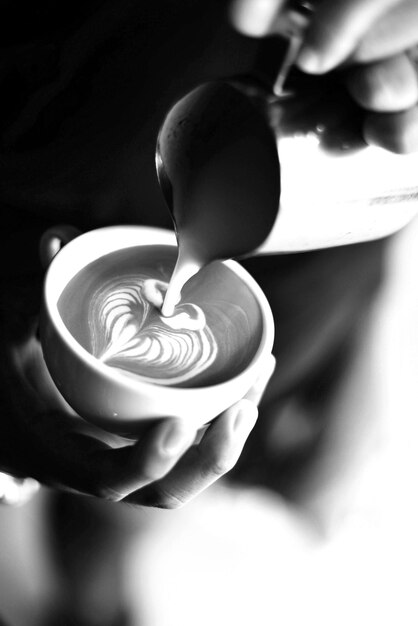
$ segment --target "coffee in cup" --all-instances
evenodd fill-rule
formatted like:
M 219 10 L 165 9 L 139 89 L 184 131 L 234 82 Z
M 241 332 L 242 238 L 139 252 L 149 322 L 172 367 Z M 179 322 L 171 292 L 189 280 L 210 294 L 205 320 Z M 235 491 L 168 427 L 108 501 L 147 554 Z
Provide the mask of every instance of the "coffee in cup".
M 123 374 L 157 384 L 192 387 L 218 384 L 238 374 L 245 369 L 254 357 L 260 342 L 262 330 L 262 318 L 257 300 L 247 285 L 222 262 L 211 263 L 183 287 L 181 300 L 170 317 L 164 317 L 161 312 L 161 305 L 176 261 L 177 251 L 173 246 L 145 245 L 114 251 L 95 260 L 80 270 L 65 287 L 58 301 L 58 310 L 67 328 L 82 347 L 107 366 L 118 369 Z

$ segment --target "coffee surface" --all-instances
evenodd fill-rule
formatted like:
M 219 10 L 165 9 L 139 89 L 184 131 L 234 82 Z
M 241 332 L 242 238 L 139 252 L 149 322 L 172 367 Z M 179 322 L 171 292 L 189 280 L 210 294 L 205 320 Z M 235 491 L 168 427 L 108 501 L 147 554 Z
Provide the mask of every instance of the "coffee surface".
M 253 358 L 260 342 L 262 329 L 260 309 L 255 297 L 245 283 L 223 264 L 216 262 L 204 268 L 183 287 L 181 300 L 170 317 L 164 317 L 159 310 L 175 264 L 178 249 L 168 246 L 139 246 L 110 253 L 89 264 L 73 277 L 63 291 L 58 302 L 59 312 L 69 331 L 84 348 L 102 362 L 131 376 L 159 384 L 186 387 L 205 386 L 222 382 L 240 373 Z

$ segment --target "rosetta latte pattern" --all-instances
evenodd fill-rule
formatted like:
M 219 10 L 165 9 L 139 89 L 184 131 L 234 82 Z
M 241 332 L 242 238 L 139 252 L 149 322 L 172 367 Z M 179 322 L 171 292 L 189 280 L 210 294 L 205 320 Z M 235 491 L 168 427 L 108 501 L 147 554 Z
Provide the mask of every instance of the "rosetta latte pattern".
M 116 367 L 131 374 L 139 375 L 142 379 L 166 385 L 173 385 L 186 382 L 201 373 L 211 365 L 217 356 L 218 348 L 214 335 L 206 323 L 205 314 L 201 308 L 191 303 L 182 303 L 177 306 L 173 316 L 165 318 L 144 296 L 143 286 L 148 277 L 137 276 L 108 281 L 95 292 L 90 303 L 88 320 L 94 356 L 110 366 Z

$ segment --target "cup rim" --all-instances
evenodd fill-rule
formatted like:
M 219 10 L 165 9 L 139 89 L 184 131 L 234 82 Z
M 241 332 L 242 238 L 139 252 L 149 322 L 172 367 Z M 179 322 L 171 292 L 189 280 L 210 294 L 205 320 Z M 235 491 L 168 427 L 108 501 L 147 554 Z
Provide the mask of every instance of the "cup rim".
M 137 225 L 119 225 L 101 227 L 83 233 L 65 245 L 52 260 L 46 272 L 43 290 L 44 307 L 55 330 L 70 351 L 102 377 L 109 381 L 132 391 L 138 391 L 151 388 L 157 388 L 159 393 L 177 395 L 187 392 L 199 393 L 203 390 L 217 392 L 230 385 L 232 381 L 238 381 L 256 367 L 266 351 L 266 357 L 271 353 L 274 337 L 274 321 L 270 306 L 264 292 L 252 276 L 237 261 L 227 260 L 221 262 L 245 282 L 255 296 L 259 306 L 262 320 L 262 331 L 259 345 L 251 361 L 243 370 L 233 377 L 219 383 L 208 385 L 181 387 L 143 380 L 139 377 L 130 377 L 103 363 L 78 343 L 66 326 L 59 312 L 57 303 L 61 294 L 71 278 L 90 262 L 116 250 L 139 246 L 154 245 L 164 245 L 177 247 L 177 240 L 174 232 L 163 228 Z M 64 283 L 59 281 L 63 267 L 70 263 L 77 248 L 82 244 L 86 246 L 98 237 L 107 238 L 112 244 L 107 251 L 94 255 L 91 260 L 83 264 Z M 60 284 L 60 291 L 56 296 L 57 284 Z M 136 241 L 135 234 L 141 235 Z

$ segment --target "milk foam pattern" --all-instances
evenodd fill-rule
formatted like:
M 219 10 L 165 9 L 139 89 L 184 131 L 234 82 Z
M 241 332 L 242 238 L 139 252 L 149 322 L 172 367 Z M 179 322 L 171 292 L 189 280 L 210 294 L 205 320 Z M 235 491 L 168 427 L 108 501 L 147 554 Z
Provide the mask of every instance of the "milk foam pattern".
M 199 306 L 191 303 L 181 303 L 176 307 L 174 315 L 166 318 L 144 297 L 143 286 L 148 277 L 144 276 L 129 276 L 121 279 L 113 279 L 103 284 L 94 294 L 91 300 L 88 318 L 93 354 L 106 364 L 140 376 L 146 380 L 166 385 L 185 383 L 207 369 L 214 361 L 219 351 L 214 335 L 206 323 L 205 314 Z

